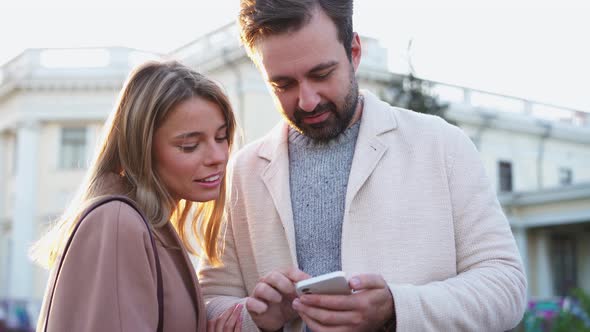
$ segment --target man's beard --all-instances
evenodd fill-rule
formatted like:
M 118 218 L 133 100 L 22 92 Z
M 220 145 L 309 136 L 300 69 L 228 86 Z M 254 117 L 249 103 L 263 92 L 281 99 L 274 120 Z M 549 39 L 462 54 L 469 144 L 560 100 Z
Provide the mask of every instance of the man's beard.
M 318 104 L 312 112 L 307 112 L 297 107 L 294 112 L 293 119 L 288 119 L 291 126 L 302 134 L 314 140 L 321 142 L 326 142 L 335 138 L 348 128 L 355 113 L 358 102 L 358 84 L 352 71 L 351 76 L 350 88 L 340 109 L 332 102 L 327 102 L 322 104 Z M 302 118 L 318 115 L 324 112 L 330 112 L 332 116 L 322 122 L 313 124 L 306 124 Z

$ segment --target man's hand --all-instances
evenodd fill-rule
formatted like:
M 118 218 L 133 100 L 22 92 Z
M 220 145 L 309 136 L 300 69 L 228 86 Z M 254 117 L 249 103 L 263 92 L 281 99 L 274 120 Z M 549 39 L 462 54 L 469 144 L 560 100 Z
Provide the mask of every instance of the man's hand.
M 246 301 L 246 308 L 250 314 L 255 324 L 261 329 L 267 331 L 275 331 L 281 329 L 285 324 L 298 316 L 296 311 L 292 307 L 292 301 L 296 298 L 295 283 L 301 280 L 308 279 L 309 275 L 295 268 L 290 268 L 285 270 L 273 271 L 261 278 L 250 297 Z
M 368 274 L 363 274 L 349 279 L 349 284 L 355 292 L 350 295 L 304 295 L 293 301 L 293 307 L 299 314 L 308 327 L 315 332 L 328 331 L 375 331 L 382 327 L 393 315 L 394 305 L 391 293 L 385 281 L 380 275 Z

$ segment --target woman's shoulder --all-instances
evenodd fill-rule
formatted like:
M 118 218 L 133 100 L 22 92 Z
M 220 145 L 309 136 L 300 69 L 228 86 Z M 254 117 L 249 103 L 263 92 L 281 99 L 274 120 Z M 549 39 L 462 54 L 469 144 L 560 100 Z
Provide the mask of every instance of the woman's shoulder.
M 84 232 L 90 231 L 97 235 L 102 234 L 106 236 L 113 235 L 122 235 L 126 238 L 147 235 L 148 229 L 140 213 L 132 206 L 128 203 L 121 200 L 115 199 L 99 205 L 93 208 L 81 222 L 80 231 L 84 228 Z

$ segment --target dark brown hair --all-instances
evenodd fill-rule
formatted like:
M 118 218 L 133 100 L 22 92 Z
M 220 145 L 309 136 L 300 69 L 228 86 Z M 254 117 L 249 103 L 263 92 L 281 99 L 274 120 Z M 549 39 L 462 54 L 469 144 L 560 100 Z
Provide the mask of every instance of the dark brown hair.
M 242 42 L 251 54 L 256 43 L 259 39 L 265 36 L 298 30 L 310 21 L 316 9 L 322 10 L 333 22 L 337 28 L 339 41 L 343 44 L 348 58 L 351 59 L 351 47 L 353 35 L 352 23 L 353 5 L 352 0 L 241 0 L 241 8 L 239 16 L 240 33 Z

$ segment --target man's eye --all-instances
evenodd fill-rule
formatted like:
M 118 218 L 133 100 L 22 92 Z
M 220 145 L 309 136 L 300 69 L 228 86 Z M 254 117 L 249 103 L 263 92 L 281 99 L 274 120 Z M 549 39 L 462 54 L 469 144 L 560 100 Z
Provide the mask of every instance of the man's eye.
M 333 71 L 329 71 L 324 73 L 319 73 L 315 75 L 314 74 L 315 79 L 322 80 L 328 78 L 332 72 Z
M 224 137 L 217 137 L 214 139 L 218 142 L 222 142 L 228 139 L 228 137 L 226 136 L 222 136 Z
M 292 84 L 290 83 L 284 83 L 282 84 L 274 84 L 272 85 L 274 90 L 277 91 L 283 91 L 289 88 Z

